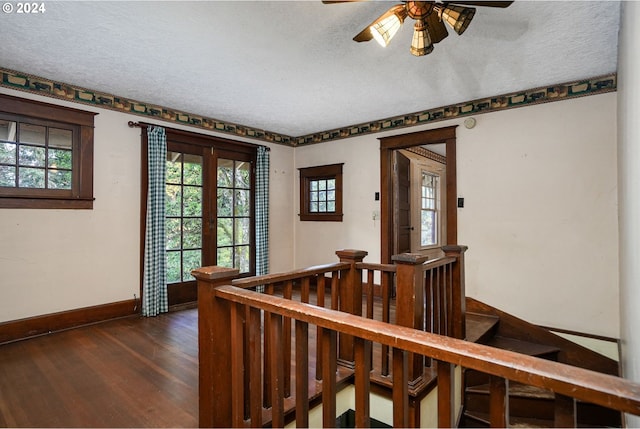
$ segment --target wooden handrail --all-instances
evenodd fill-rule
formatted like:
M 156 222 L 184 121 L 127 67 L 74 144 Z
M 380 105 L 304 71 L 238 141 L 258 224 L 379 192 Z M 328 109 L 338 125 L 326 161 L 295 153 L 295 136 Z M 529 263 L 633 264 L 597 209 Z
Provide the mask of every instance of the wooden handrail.
M 216 297 L 308 323 L 336 332 L 387 345 L 395 349 L 431 357 L 438 360 L 476 370 L 502 378 L 552 390 L 557 393 L 631 414 L 640 415 L 640 385 L 625 379 L 584 369 L 457 339 L 433 334 L 399 326 L 391 326 L 385 323 L 341 312 L 309 305 L 230 286 L 221 286 L 214 291 Z
M 350 268 L 350 264 L 339 262 L 336 263 L 314 266 L 285 273 L 270 274 L 257 277 L 251 277 L 244 279 L 237 279 L 232 281 L 232 284 L 237 287 L 246 288 L 283 282 L 299 279 L 316 275 L 334 272 Z
M 364 262 L 356 263 L 356 269 L 363 269 L 376 271 L 387 272 L 396 272 L 396 265 L 392 264 L 380 264 Z

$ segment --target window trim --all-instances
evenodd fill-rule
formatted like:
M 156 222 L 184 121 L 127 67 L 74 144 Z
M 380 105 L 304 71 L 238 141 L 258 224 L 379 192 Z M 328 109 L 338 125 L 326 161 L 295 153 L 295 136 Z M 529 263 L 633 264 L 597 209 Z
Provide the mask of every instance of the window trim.
M 300 180 L 300 210 L 299 217 L 301 221 L 324 221 L 343 222 L 343 207 L 342 203 L 343 197 L 343 163 L 339 164 L 335 164 L 303 168 L 299 168 Z M 335 212 L 310 212 L 310 182 L 314 180 L 328 180 L 335 179 L 336 205 Z
M 420 175 L 421 179 L 426 175 L 436 178 L 436 185 L 433 187 L 435 196 L 433 197 L 435 209 L 425 209 L 422 205 L 423 200 L 422 191 L 424 187 L 421 182 L 420 191 L 420 219 L 420 250 L 426 250 L 441 247 L 442 226 L 441 221 L 441 175 L 425 169 L 420 167 Z M 434 244 L 422 245 L 422 211 L 434 212 L 435 227 L 434 230 L 436 238 Z
M 72 175 L 72 190 L 11 188 L 7 187 L 0 187 L 0 208 L 64 209 L 92 209 L 94 200 L 93 191 L 93 170 L 94 118 L 97 113 L 91 112 L 0 94 L 0 115 L 5 119 L 44 125 L 52 127 L 60 127 L 73 130 L 73 160 Z

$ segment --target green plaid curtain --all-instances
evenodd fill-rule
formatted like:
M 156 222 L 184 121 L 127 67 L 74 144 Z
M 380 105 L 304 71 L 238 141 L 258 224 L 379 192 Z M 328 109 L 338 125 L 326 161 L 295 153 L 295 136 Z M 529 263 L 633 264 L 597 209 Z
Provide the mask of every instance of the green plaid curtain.
M 256 219 L 256 275 L 263 275 L 269 273 L 269 243 L 268 239 L 269 207 L 269 149 L 263 146 L 259 146 L 257 150 L 256 181 L 256 211 L 255 215 Z
M 143 316 L 155 316 L 168 310 L 168 304 L 166 280 L 166 254 L 165 231 L 165 194 L 166 172 L 166 136 L 164 128 L 149 126 L 147 130 L 148 158 L 148 185 L 144 263 L 143 297 L 142 310 Z

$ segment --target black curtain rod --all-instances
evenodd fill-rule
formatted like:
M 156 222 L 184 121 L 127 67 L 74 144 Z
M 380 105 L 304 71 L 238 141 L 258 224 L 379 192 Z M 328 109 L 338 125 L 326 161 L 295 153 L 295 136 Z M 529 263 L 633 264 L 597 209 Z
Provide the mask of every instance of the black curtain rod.
M 143 129 L 149 128 L 147 127 L 154 124 L 149 124 L 136 122 L 132 121 L 128 121 L 128 126 L 131 128 L 137 127 L 138 128 L 145 128 Z M 261 146 L 265 148 L 267 151 L 271 151 L 271 148 L 267 146 L 262 145 L 258 145 L 256 146 Z M 193 134 L 197 134 L 199 133 L 195 133 Z M 166 128 L 168 127 L 163 127 Z M 177 130 L 180 131 L 182 130 Z

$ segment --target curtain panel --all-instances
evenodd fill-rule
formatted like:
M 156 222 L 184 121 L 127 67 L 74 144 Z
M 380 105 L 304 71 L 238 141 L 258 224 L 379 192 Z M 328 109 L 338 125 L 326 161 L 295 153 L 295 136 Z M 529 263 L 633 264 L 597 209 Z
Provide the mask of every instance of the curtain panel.
M 166 280 L 166 253 L 165 230 L 165 192 L 167 145 L 165 129 L 161 127 L 149 126 L 147 130 L 148 160 L 148 185 L 144 258 L 143 291 L 142 312 L 143 316 L 155 316 L 161 313 L 168 312 L 168 300 Z
M 268 228 L 269 220 L 269 173 L 270 165 L 269 148 L 260 145 L 257 149 L 256 182 L 256 211 L 255 215 L 256 221 L 256 275 L 264 275 L 269 273 L 269 232 Z

